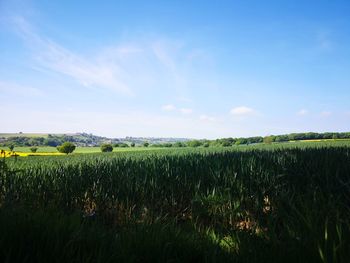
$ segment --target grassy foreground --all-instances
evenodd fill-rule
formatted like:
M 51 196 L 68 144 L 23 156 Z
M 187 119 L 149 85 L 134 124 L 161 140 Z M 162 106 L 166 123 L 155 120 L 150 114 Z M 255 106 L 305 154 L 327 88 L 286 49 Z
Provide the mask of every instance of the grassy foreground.
M 2 164 L 0 180 L 0 261 L 5 262 L 235 262 L 346 262 L 350 255 L 350 148 L 347 144 L 333 143 L 304 143 L 288 145 L 262 145 L 251 147 L 242 147 L 198 149 L 168 149 L 164 150 L 81 155 L 21 158 L 17 160 L 8 159 Z

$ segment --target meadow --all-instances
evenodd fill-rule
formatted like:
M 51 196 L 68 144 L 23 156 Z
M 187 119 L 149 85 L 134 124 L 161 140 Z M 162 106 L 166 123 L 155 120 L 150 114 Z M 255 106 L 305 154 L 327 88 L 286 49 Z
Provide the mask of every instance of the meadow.
M 73 154 L 66 156 L 44 156 L 3 159 L 1 163 L 0 190 L 0 260 L 4 262 L 171 262 L 346 262 L 350 255 L 350 143 L 343 141 L 317 142 L 266 144 L 226 147 L 152 149 L 121 151 L 110 153 Z

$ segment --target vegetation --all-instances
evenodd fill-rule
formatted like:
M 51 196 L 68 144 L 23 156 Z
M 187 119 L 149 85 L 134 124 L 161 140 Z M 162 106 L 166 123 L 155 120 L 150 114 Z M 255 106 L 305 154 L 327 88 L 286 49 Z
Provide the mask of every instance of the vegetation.
M 76 146 L 73 143 L 69 142 L 64 142 L 62 145 L 57 147 L 57 149 L 60 153 L 64 153 L 67 154 L 71 153 L 75 150 Z
M 32 153 L 36 153 L 38 149 L 37 147 L 31 147 L 30 150 Z
M 102 144 L 101 147 L 100 146 L 102 152 L 112 152 L 113 150 L 113 146 L 110 144 Z
M 17 147 L 29 146 L 47 146 L 56 147 L 65 142 L 71 142 L 78 146 L 98 146 L 102 144 L 107 143 L 114 145 L 114 147 L 133 147 L 136 145 L 142 145 L 146 142 L 157 147 L 181 147 L 185 146 L 196 147 L 202 146 L 207 143 L 213 147 L 221 146 L 226 147 L 236 145 L 254 144 L 263 142 L 264 138 L 260 136 L 243 138 L 224 138 L 208 141 L 210 140 L 188 140 L 181 138 L 178 139 L 174 138 L 160 139 L 162 138 L 139 138 L 127 137 L 123 139 L 112 139 L 83 133 L 82 133 L 68 135 L 64 134 L 59 135 L 45 134 L 47 135 L 33 134 L 0 134 L 0 146 L 8 146 L 13 145 Z M 350 132 L 336 133 L 335 132 L 319 133 L 307 132 L 309 133 L 294 133 L 283 135 L 274 135 L 268 136 L 271 140 L 271 142 L 283 142 L 309 140 L 327 140 L 350 139 Z
M 119 152 L 107 155 L 97 154 L 48 157 L 29 157 L 1 163 L 0 188 L 0 260 L 10 262 L 20 261 L 43 262 L 53 261 L 106 262 L 202 262 L 346 262 L 350 255 L 350 146 L 348 142 L 334 142 L 281 144 L 263 144 L 246 147 L 172 148 L 150 151 Z
M 129 147 L 129 145 L 125 143 L 118 143 L 113 146 L 115 147 L 120 147 L 125 148 Z

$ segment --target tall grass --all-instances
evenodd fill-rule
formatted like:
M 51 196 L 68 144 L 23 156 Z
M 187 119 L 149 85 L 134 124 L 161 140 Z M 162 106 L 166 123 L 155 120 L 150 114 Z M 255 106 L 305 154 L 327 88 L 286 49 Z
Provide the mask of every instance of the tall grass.
M 176 149 L 146 152 L 101 154 L 61 157 L 41 157 L 15 160 L 10 160 L 1 174 L 1 226 L 11 224 L 5 213 L 15 207 L 25 207 L 26 215 L 40 211 L 53 211 L 67 217 L 76 215 L 83 220 L 93 221 L 101 230 L 96 230 L 98 241 L 108 228 L 117 233 L 129 236 L 134 233 L 136 239 L 145 240 L 135 245 L 135 249 L 125 253 L 123 261 L 131 259 L 134 252 L 136 261 L 143 259 L 140 251 L 156 240 L 158 235 L 161 241 L 164 232 L 175 231 L 181 238 L 170 237 L 174 241 L 169 246 L 180 254 L 199 237 L 202 243 L 196 248 L 200 259 L 246 262 L 346 262 L 350 254 L 350 149 L 347 145 L 322 143 L 311 147 L 306 145 L 239 147 L 211 149 Z M 167 260 L 160 241 L 152 253 L 162 261 Z M 142 227 L 157 229 L 156 234 L 143 237 L 145 228 L 136 233 L 131 230 Z M 169 252 L 169 259 L 176 261 L 192 261 L 191 253 L 184 253 L 187 258 L 181 258 Z M 18 233 L 12 238 L 2 238 L 3 245 L 8 242 L 8 246 L 15 246 Z M 89 251 L 86 247 L 81 250 L 82 256 L 90 257 Z M 25 216 L 19 224 L 31 227 Z M 115 246 L 122 249 L 124 243 L 119 243 L 113 239 Z M 49 227 L 59 228 L 59 222 L 54 221 Z M 3 253 L 4 257 L 13 258 L 11 253 Z M 35 221 L 41 222 L 40 216 L 33 217 Z M 39 227 L 32 233 L 40 235 Z M 101 249 L 101 255 L 110 253 Z M 59 237 L 61 241 L 67 239 Z

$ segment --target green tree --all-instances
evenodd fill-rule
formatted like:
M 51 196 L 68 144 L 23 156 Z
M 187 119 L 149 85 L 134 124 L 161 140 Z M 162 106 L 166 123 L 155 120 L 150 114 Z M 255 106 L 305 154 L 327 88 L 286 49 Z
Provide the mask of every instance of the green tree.
M 62 145 L 57 147 L 57 148 L 59 152 L 68 154 L 73 152 L 74 151 L 76 147 L 73 143 L 69 142 L 64 142 Z
M 202 145 L 202 142 L 198 140 L 191 140 L 193 141 L 189 141 L 187 142 L 188 146 L 193 147 L 198 147 Z
M 273 137 L 271 136 L 266 136 L 265 138 L 264 136 L 263 142 L 266 144 L 271 144 L 273 141 Z
M 143 145 L 144 147 L 148 147 L 150 145 L 148 144 L 150 143 L 147 142 L 143 143 Z
M 135 143 L 133 141 L 130 145 L 131 147 L 135 147 Z
M 102 144 L 101 147 L 100 146 L 102 152 L 112 152 L 113 150 L 113 146 L 110 144 Z
M 175 142 L 174 145 L 174 147 L 184 147 L 185 145 L 181 142 Z
M 13 151 L 15 146 L 12 144 L 13 145 L 9 145 L 8 148 L 11 150 L 9 151 Z
M 37 147 L 31 147 L 30 150 L 32 153 L 36 153 L 38 149 Z

